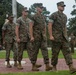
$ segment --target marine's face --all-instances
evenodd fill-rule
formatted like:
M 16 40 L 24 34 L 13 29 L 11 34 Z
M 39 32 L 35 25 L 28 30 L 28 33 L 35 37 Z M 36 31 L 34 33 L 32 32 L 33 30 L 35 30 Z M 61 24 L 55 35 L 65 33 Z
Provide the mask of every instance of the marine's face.
M 28 11 L 24 11 L 21 13 L 25 16 L 29 15 L 28 14 Z
M 60 11 L 64 11 L 64 8 L 66 7 L 62 6 L 58 6 L 58 8 Z
M 37 10 L 42 13 L 43 12 L 43 8 L 38 7 Z
M 13 21 L 13 18 L 15 18 L 10 16 L 8 19 L 11 21 Z

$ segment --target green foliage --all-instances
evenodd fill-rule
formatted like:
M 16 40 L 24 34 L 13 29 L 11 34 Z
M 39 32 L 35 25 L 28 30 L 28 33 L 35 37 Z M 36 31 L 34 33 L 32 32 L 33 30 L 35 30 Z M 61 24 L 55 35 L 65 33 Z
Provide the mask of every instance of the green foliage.
M 20 5 L 22 4 L 17 3 L 17 17 L 21 16 L 22 12 L 22 10 L 24 6 Z
M 69 19 L 69 26 L 68 31 L 69 29 L 69 34 L 74 33 L 72 34 L 76 35 L 76 17 L 72 17 L 74 18 Z
M 69 23 L 68 26 L 69 24 L 68 31 L 69 29 L 69 34 L 73 33 L 76 37 L 76 5 L 73 5 L 73 12 L 72 10 L 71 15 L 74 17 L 69 19 Z M 75 4 L 76 2 L 76 0 L 75 0 Z

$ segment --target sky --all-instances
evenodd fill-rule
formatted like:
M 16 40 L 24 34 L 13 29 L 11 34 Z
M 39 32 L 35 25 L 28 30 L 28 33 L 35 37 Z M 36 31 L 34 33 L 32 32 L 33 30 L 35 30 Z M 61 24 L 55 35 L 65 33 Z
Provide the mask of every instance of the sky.
M 50 11 L 50 14 L 56 11 L 57 11 L 57 4 L 56 6 L 57 2 L 64 1 L 65 5 L 66 5 L 64 13 L 67 15 L 68 19 L 72 17 L 70 14 L 73 9 L 72 7 L 75 3 L 75 0 L 17 0 L 17 2 L 18 2 L 24 6 L 29 8 L 32 4 L 37 3 L 43 3 L 43 6 L 47 8 L 48 11 Z

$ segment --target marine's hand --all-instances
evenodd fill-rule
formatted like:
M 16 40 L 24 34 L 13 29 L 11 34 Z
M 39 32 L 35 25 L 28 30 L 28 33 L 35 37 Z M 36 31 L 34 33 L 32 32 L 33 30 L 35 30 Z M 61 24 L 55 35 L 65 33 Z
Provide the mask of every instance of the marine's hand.
M 34 37 L 31 37 L 30 41 L 33 42 L 34 41 Z
M 20 43 L 20 39 L 18 38 L 16 39 L 17 43 Z
M 54 38 L 53 36 L 52 36 L 50 36 L 50 40 L 52 40 L 53 42 Z

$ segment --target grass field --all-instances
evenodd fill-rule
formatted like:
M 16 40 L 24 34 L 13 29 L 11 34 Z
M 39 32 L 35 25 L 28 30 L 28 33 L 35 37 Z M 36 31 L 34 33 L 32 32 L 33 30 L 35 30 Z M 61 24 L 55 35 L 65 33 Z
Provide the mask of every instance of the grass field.
M 57 72 L 36 72 L 24 73 L 13 73 L 1 74 L 0 75 L 76 75 L 76 73 L 72 74 L 69 73 L 69 71 L 59 71 Z
M 5 51 L 3 50 L 4 51 L 0 51 L 0 59 L 4 59 L 5 57 Z M 24 51 L 23 58 L 28 58 L 28 56 L 27 51 Z M 41 50 L 40 49 L 38 56 L 38 58 L 42 58 Z M 76 59 L 76 51 L 75 49 L 75 53 L 72 55 L 73 59 Z M 63 58 L 64 57 L 62 53 L 63 52 L 61 52 L 60 51 L 59 58 Z M 52 54 L 51 50 L 48 50 L 49 56 L 49 58 L 51 58 L 51 54 Z M 11 51 L 10 59 L 11 58 L 13 57 L 13 52 Z

